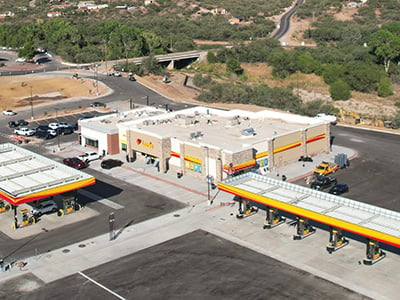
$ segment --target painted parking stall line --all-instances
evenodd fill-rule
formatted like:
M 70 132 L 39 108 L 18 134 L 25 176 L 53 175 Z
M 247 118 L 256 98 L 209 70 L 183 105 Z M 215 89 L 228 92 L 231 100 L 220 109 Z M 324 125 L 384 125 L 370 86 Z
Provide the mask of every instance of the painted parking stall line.
M 124 300 L 126 300 L 127 299 L 123 297 L 98 282 L 89 277 L 83 273 L 82 272 L 78 272 L 80 275 L 88 280 L 93 283 L 105 290 L 119 299 Z

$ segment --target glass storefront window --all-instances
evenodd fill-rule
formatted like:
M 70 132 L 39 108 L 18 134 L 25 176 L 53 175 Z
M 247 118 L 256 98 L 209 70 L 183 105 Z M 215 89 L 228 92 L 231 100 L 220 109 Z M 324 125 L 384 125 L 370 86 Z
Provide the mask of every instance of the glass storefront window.
M 91 146 L 97 148 L 98 148 L 98 140 L 94 140 L 87 138 L 85 138 L 85 144 L 89 146 Z

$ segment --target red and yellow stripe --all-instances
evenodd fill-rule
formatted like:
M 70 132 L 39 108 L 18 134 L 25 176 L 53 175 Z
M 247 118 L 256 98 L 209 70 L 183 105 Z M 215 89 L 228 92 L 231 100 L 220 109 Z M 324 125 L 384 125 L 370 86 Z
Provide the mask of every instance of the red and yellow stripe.
M 200 165 L 202 164 L 202 160 L 189 156 L 185 155 L 184 158 L 185 161 L 187 161 L 195 163 Z
M 274 154 L 285 151 L 291 149 L 301 146 L 301 142 L 297 141 L 297 142 L 292 143 L 284 146 L 275 148 L 273 151 Z
M 321 134 L 310 138 L 306 140 L 306 143 L 309 143 L 319 140 L 326 138 L 326 134 Z
M 268 151 L 264 151 L 264 152 L 257 153 L 255 156 L 256 159 L 262 158 L 268 156 Z
M 176 152 L 172 151 L 170 151 L 170 156 L 178 158 L 180 158 L 180 154 Z
M 231 167 L 229 165 L 225 164 L 224 167 L 224 171 L 227 171 L 225 172 L 232 170 L 233 172 L 238 171 L 242 169 L 243 169 L 254 166 L 256 164 L 256 160 L 251 160 L 246 162 L 245 162 L 241 164 L 236 165 Z
M 321 223 L 338 228 L 375 240 L 389 244 L 400 248 L 400 238 L 389 234 L 384 233 L 358 225 L 345 221 L 308 210 L 267 197 L 249 192 L 223 183 L 218 183 L 218 189 L 256 202 L 262 204 L 270 206 L 291 213 L 295 215 L 304 217 Z
M 23 203 L 31 202 L 37 200 L 56 195 L 88 186 L 95 184 L 95 177 L 92 177 L 76 182 L 71 183 L 61 186 L 45 190 L 27 195 L 15 198 L 7 194 L 0 190 L 0 198 L 1 198 L 14 205 L 19 205 Z

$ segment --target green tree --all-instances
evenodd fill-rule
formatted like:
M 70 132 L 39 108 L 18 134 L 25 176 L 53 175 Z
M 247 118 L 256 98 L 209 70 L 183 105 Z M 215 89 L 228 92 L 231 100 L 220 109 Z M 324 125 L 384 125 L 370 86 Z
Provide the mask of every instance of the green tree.
M 164 71 L 160 65 L 158 63 L 157 59 L 152 55 L 149 56 L 142 60 L 141 68 L 142 70 L 144 75 L 152 74 L 159 75 L 164 75 Z
M 243 73 L 243 69 L 240 65 L 240 63 L 237 58 L 233 57 L 234 56 L 229 56 L 227 60 L 226 59 L 226 63 L 227 69 L 231 72 L 237 74 L 235 75 L 240 75 Z
M 216 63 L 217 61 L 217 59 L 214 53 L 215 52 L 209 51 L 207 53 L 207 62 L 211 64 Z
M 344 68 L 342 65 L 336 64 L 326 64 L 328 65 L 324 65 L 322 69 L 322 76 L 326 84 L 331 84 L 344 76 Z
M 310 53 L 301 53 L 303 54 L 299 54 L 297 58 L 297 65 L 299 70 L 303 73 L 309 74 L 314 72 L 318 69 L 320 64 L 318 63 L 320 62 L 316 61 Z
M 378 83 L 377 90 L 378 96 L 383 97 L 387 97 L 393 95 L 393 88 L 391 83 L 388 77 L 383 77 L 382 75 L 380 82 Z
M 333 100 L 346 100 L 350 99 L 351 95 L 349 85 L 341 79 L 338 79 L 338 80 L 334 82 L 330 85 L 330 90 L 329 88 L 330 94 Z
M 24 46 L 18 50 L 18 56 L 26 58 L 27 60 L 31 60 L 35 55 L 36 51 L 35 47 L 32 41 L 31 40 L 27 40 L 24 44 Z
M 400 55 L 400 37 L 397 35 L 385 29 L 382 29 L 373 34 L 369 42 L 369 45 L 372 49 L 372 51 L 383 65 L 386 73 L 388 73 L 391 62 L 399 59 Z
M 269 55 L 267 63 L 273 66 L 273 75 L 279 78 L 283 79 L 287 77 L 291 74 L 296 72 L 297 70 L 297 66 L 295 54 L 293 51 L 291 51 L 280 49 L 274 49 L 270 55 Z

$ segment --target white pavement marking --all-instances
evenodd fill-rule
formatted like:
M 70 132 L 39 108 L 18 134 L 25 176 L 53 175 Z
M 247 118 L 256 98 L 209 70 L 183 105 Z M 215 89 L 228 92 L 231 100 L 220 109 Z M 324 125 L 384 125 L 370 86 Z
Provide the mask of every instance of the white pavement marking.
M 126 300 L 126 298 L 124 298 L 115 292 L 114 292 L 103 285 L 92 279 L 86 275 L 81 272 L 78 272 L 78 274 L 79 274 L 93 283 L 102 288 L 116 297 L 122 300 Z
M 94 200 L 97 202 L 110 207 L 117 210 L 120 209 L 124 208 L 125 207 L 121 205 L 108 199 L 104 198 L 100 196 L 85 190 L 79 190 L 78 193 L 82 194 L 82 195 Z

